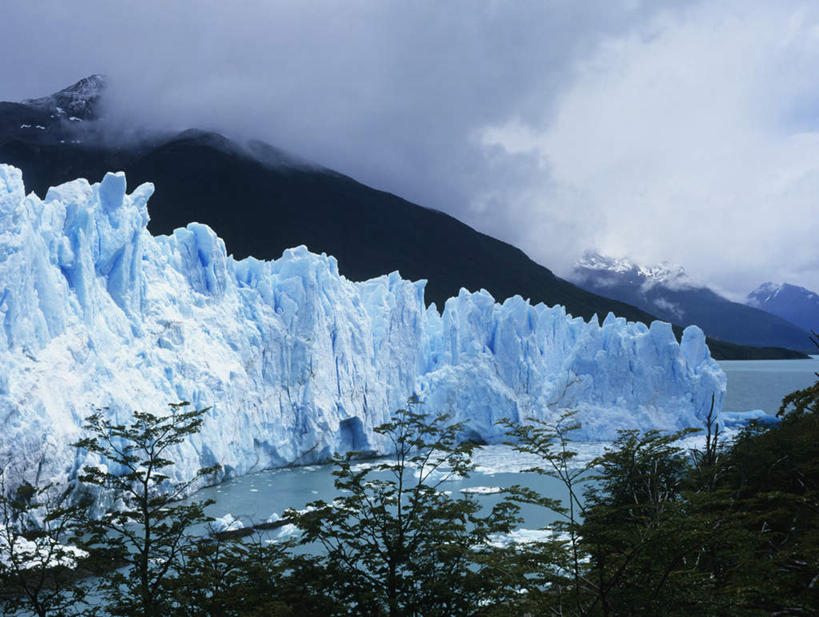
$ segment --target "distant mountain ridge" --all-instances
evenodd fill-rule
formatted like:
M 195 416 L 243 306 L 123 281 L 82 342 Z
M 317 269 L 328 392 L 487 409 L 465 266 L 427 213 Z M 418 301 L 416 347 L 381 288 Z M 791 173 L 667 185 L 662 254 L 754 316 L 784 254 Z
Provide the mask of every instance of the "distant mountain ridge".
M 666 263 L 656 266 L 639 265 L 625 258 L 611 258 L 595 253 L 587 253 L 576 266 L 570 279 L 588 291 L 634 305 L 663 319 L 683 326 L 697 324 L 711 337 L 740 344 L 761 347 L 780 346 L 807 352 L 812 348 L 808 331 L 770 312 L 728 300 L 707 287 L 691 279 L 682 267 Z
M 596 271 L 635 275 L 645 282 L 657 282 L 666 284 L 693 285 L 685 269 L 681 266 L 665 262 L 652 266 L 647 266 L 634 263 L 630 259 L 622 257 L 618 258 L 608 257 L 595 252 L 587 251 L 575 266 L 587 271 Z
M 808 331 L 819 332 L 819 294 L 800 286 L 785 283 L 777 284 L 765 282 L 747 296 L 747 305 L 761 309 L 778 316 Z
M 86 120 L 96 119 L 97 115 L 99 102 L 106 87 L 106 81 L 103 75 L 96 74 L 82 79 L 76 83 L 52 95 L 34 99 L 28 99 L 21 102 L 25 105 L 53 113 L 59 118 Z
M 649 324 L 656 315 L 631 305 L 586 291 L 531 260 L 520 249 L 481 233 L 445 213 L 419 206 L 386 192 L 375 190 L 339 173 L 307 162 L 260 141 L 241 145 L 218 134 L 196 130 L 161 136 L 130 144 L 101 141 L 94 127 L 105 79 L 88 79 L 51 96 L 32 100 L 32 104 L 0 103 L 0 160 L 22 169 L 28 187 L 42 196 L 47 188 L 81 176 L 96 182 L 109 170 L 125 170 L 131 187 L 150 180 L 157 188 L 151 203 L 149 231 L 166 234 L 193 221 L 209 224 L 226 243 L 228 252 L 240 258 L 250 255 L 263 259 L 278 258 L 284 249 L 303 244 L 313 251 L 335 255 L 342 275 L 359 282 L 397 269 L 405 279 L 427 279 L 425 298 L 440 305 L 464 288 L 474 291 L 486 288 L 498 301 L 516 295 L 549 305 L 561 304 L 573 315 L 589 319 L 595 314 L 601 319 L 608 313 Z M 714 358 L 802 357 L 788 350 L 752 350 L 709 339 Z M 74 100 L 89 120 L 71 120 L 66 111 Z

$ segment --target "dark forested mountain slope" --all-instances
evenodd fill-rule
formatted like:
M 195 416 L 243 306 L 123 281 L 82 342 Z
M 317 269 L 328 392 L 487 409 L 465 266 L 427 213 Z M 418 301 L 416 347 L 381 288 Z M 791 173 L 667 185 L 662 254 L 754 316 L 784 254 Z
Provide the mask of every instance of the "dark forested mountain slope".
M 99 180 L 107 169 L 125 170 L 131 188 L 144 181 L 152 181 L 157 187 L 150 203 L 150 231 L 165 234 L 194 220 L 210 225 L 224 239 L 229 252 L 240 258 L 250 255 L 260 258 L 278 258 L 286 248 L 305 243 L 311 251 L 330 253 L 338 259 L 341 272 L 351 279 L 362 280 L 398 269 L 405 278 L 428 279 L 426 299 L 440 303 L 464 287 L 473 291 L 484 287 L 500 300 L 516 294 L 549 304 L 564 304 L 570 313 L 588 318 L 594 313 L 603 316 L 610 311 L 633 320 L 651 320 L 651 316 L 633 307 L 586 292 L 532 261 L 519 249 L 478 232 L 446 214 L 413 204 L 391 194 L 375 190 L 338 173 L 289 161 L 274 166 L 255 159 L 226 140 L 207 133 L 189 131 L 158 144 L 131 149 L 111 149 L 85 144 L 33 144 L 17 139 L 0 144 L 0 159 L 22 168 L 27 187 L 42 195 L 49 186 L 78 177 Z
M 362 280 L 397 270 L 407 279 L 428 279 L 426 299 L 440 304 L 464 287 L 470 290 L 486 289 L 499 301 L 516 294 L 547 305 L 563 304 L 571 314 L 587 318 L 611 313 L 648 324 L 655 317 L 633 306 L 591 293 L 554 275 L 550 270 L 532 261 L 521 250 L 477 231 L 446 214 L 416 205 L 391 194 L 370 188 L 346 176 L 300 160 L 259 141 L 242 146 L 216 134 L 196 130 L 129 143 L 102 140 L 92 122 L 86 124 L 56 112 L 56 95 L 38 100 L 36 105 L 5 104 L 0 109 L 0 161 L 22 168 L 27 188 L 42 195 L 48 187 L 82 176 L 96 182 L 108 170 L 125 170 L 131 188 L 144 181 L 152 181 L 157 187 L 149 205 L 151 233 L 167 233 L 194 220 L 209 225 L 225 240 L 228 252 L 240 258 L 250 255 L 266 259 L 279 257 L 284 249 L 304 243 L 313 252 L 325 252 L 337 257 L 341 273 L 354 280 Z M 769 357 L 791 353 L 783 350 L 752 350 L 710 341 L 714 357 Z M 20 129 L 23 117 L 40 117 L 43 129 Z M 81 89 L 88 100 L 96 95 L 86 84 Z M 85 108 L 87 117 L 94 118 L 93 105 Z

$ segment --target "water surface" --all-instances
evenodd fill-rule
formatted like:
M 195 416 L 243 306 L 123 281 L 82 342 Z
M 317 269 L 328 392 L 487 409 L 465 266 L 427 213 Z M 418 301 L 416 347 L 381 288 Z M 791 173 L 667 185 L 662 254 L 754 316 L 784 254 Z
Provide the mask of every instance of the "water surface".
M 760 409 L 774 415 L 779 409 L 782 399 L 786 394 L 807 387 L 817 380 L 815 373 L 819 371 L 819 355 L 810 359 L 796 360 L 765 360 L 719 361 L 728 379 L 726 400 L 723 409 L 730 411 L 744 411 Z
M 216 503 L 207 510 L 210 515 L 220 517 L 230 513 L 246 525 L 267 521 L 273 514 L 280 515 L 288 506 L 299 509 L 318 498 L 329 502 L 338 495 L 333 485 L 332 464 L 265 471 L 237 478 L 220 485 L 201 490 L 196 499 L 214 499 Z M 725 409 L 732 411 L 762 410 L 775 415 L 785 394 L 814 383 L 819 366 L 819 356 L 808 360 L 719 361 L 728 378 Z M 541 494 L 566 501 L 566 489 L 556 480 L 541 475 L 520 472 L 539 463 L 536 459 L 527 459 L 507 446 L 487 446 L 476 451 L 477 470 L 468 478 L 449 481 L 440 488 L 457 495 L 462 489 L 472 487 L 506 487 L 519 484 L 538 490 Z M 555 519 L 555 515 L 533 506 L 523 508 L 523 527 L 536 529 Z M 606 444 L 576 444 L 581 453 L 580 462 L 585 461 L 602 452 Z M 498 494 L 478 494 L 482 503 L 490 506 L 499 499 Z

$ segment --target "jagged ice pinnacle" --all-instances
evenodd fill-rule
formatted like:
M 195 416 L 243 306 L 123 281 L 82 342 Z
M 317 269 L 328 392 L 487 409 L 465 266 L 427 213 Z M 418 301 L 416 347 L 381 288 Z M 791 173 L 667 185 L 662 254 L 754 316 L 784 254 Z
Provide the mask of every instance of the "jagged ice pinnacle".
M 679 345 L 667 323 L 655 322 L 649 327 L 609 315 L 602 324 L 569 316 L 562 307 L 533 306 L 518 296 L 497 304 L 487 292 L 466 292 L 448 300 L 442 312 L 423 303 L 424 282 L 406 281 L 396 272 L 364 282 L 351 282 L 339 274 L 335 258 L 296 247 L 275 261 L 233 260 L 211 228 L 194 222 L 168 236 L 152 236 L 146 229 L 152 184 L 143 184 L 127 195 L 124 173 L 109 173 L 96 185 L 81 179 L 50 189 L 44 199 L 26 194 L 20 170 L 0 164 L 0 462 L 15 479 L 63 481 L 92 459 L 68 445 L 79 437 L 83 419 L 97 406 L 121 422 L 135 409 L 157 412 L 182 399 L 210 408 L 201 432 L 175 451 L 177 477 L 188 478 L 198 467 L 220 462 L 227 474 L 241 474 L 268 467 L 318 461 L 337 451 L 383 449 L 374 429 L 416 392 L 429 412 L 447 412 L 467 425 L 467 436 L 492 442 L 503 438 L 498 419 L 553 418 L 565 410 L 580 409 L 581 438 L 612 439 L 618 428 L 669 429 L 700 425 L 714 397 L 720 410 L 726 382 L 697 327 L 688 327 Z

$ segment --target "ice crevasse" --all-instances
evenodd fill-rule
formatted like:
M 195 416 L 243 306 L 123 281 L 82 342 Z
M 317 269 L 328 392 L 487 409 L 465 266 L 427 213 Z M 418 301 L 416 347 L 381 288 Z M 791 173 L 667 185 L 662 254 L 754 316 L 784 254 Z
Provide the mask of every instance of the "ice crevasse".
M 97 407 L 122 422 L 136 409 L 163 412 L 169 403 L 186 400 L 199 407 L 210 406 L 202 430 L 175 451 L 177 477 L 190 477 L 198 467 L 219 463 L 227 474 L 241 474 L 268 467 L 321 461 L 333 452 L 383 449 L 374 429 L 416 393 L 425 411 L 449 413 L 466 425 L 466 436 L 492 442 L 503 438 L 498 419 L 555 418 L 566 410 L 579 410 L 582 439 L 612 439 L 618 428 L 671 429 L 701 425 L 713 398 L 719 411 L 727 383 L 697 327 L 688 327 L 678 345 L 669 324 L 654 321 L 650 327 L 608 315 L 602 323 L 572 317 L 560 306 L 533 305 L 517 296 L 498 304 L 487 292 L 461 292 L 446 302 L 442 312 L 424 303 L 424 282 L 403 280 L 397 272 L 357 283 L 340 276 L 334 257 L 312 254 L 304 246 L 286 250 L 279 260 L 233 259 L 211 228 L 194 222 L 168 236 L 152 236 L 147 230 L 150 183 L 127 193 L 124 173 L 109 173 L 96 185 L 80 179 L 49 189 L 44 199 L 26 193 L 21 172 L 14 167 L 0 164 L 0 462 L 16 479 L 62 481 L 91 459 L 69 445 L 80 436 L 83 419 Z

